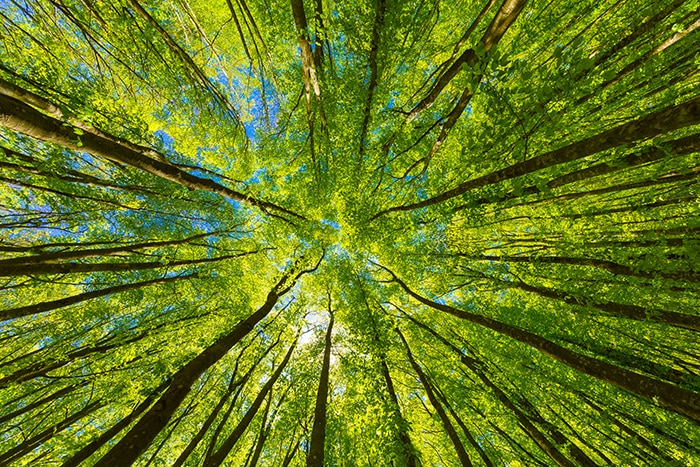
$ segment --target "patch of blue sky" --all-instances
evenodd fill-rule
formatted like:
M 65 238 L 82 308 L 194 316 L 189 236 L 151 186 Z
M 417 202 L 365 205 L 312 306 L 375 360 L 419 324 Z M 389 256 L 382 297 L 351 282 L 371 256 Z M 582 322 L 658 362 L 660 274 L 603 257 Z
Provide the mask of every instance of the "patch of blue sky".
M 40 348 L 44 348 L 51 345 L 54 340 L 52 337 L 48 336 L 40 339 L 37 345 Z
M 215 68 L 215 70 L 217 74 L 216 78 L 216 82 L 217 82 L 227 88 L 229 87 L 230 83 L 229 84 L 229 79 L 225 72 L 221 69 L 217 68 Z
M 247 104 L 249 107 L 249 118 L 243 120 L 244 126 L 249 139 L 255 144 L 258 140 L 257 135 L 258 131 L 266 129 L 269 127 L 275 128 L 277 121 L 277 116 L 279 109 L 279 101 L 276 96 L 274 89 L 269 83 L 264 83 L 266 87 L 264 97 L 261 88 L 256 88 L 252 89 L 247 97 Z
M 159 140 L 162 144 L 165 149 L 171 152 L 175 152 L 174 146 L 175 142 L 174 138 L 171 137 L 166 131 L 162 130 L 158 130 L 153 133 Z M 168 113 L 169 116 L 169 110 Z
M 271 183 L 273 180 L 268 171 L 267 168 L 263 166 L 255 171 L 252 175 L 246 182 L 252 184 L 259 184 L 262 182 Z
M 244 129 L 247 137 L 252 143 L 256 142 L 257 127 L 256 123 L 252 120 L 248 120 L 243 122 Z
M 324 219 L 320 221 L 322 224 L 327 225 L 335 229 L 340 230 L 341 228 L 340 224 L 332 220 Z
M 21 8 L 22 12 L 29 15 L 33 15 L 34 10 L 28 2 L 17 1 L 9 0 L 0 0 L 0 6 L 4 12 L 10 13 L 16 6 Z
M 70 168 L 78 170 L 86 167 L 90 170 L 94 170 L 94 168 L 104 165 L 102 160 L 98 160 L 94 157 L 88 153 L 84 152 L 75 153 L 70 151 L 65 150 L 61 152 L 65 156 L 65 160 L 68 161 Z M 77 158 L 73 155 L 77 154 Z
M 235 211 L 242 209 L 243 205 L 241 202 L 230 198 L 225 198 L 225 202 L 231 206 Z
M 466 108 L 464 112 L 464 115 L 468 117 L 468 116 L 472 115 L 473 111 L 473 108 L 471 103 L 469 103 Z
M 409 65 L 406 63 L 402 62 L 395 67 L 395 74 L 398 75 L 402 74 L 409 70 Z M 429 75 L 431 73 L 427 69 L 425 73 Z

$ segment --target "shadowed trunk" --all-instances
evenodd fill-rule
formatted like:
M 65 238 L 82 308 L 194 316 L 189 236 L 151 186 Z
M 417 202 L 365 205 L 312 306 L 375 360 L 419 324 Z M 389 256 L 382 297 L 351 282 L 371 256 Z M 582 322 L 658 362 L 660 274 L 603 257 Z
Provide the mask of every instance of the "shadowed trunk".
M 455 429 L 449 419 L 442 405 L 438 400 L 434 390 L 430 381 L 420 366 L 415 360 L 408 344 L 400 330 L 397 327 L 395 330 L 406 348 L 407 356 L 412 367 L 417 374 L 428 398 L 432 406 L 438 415 L 446 432 L 452 443 L 458 458 L 462 466 L 469 467 L 473 465 Z
M 310 442 L 310 447 L 306 462 L 307 467 L 322 467 L 324 463 L 325 442 L 327 413 L 326 412 L 328 393 L 330 362 L 332 343 L 332 330 L 334 322 L 334 317 L 331 311 L 330 319 L 325 339 L 325 345 L 322 368 L 318 388 L 314 413 L 314 420 Z M 330 310 L 330 296 L 329 298 L 329 312 Z
M 146 410 L 151 406 L 155 399 L 159 397 L 168 385 L 167 380 L 157 388 L 129 414 L 121 419 L 113 426 L 73 455 L 70 459 L 63 463 L 61 467 L 75 467 L 79 465 L 115 437 L 125 428 L 140 416 Z
M 10 465 L 10 463 L 32 452 L 35 448 L 49 440 L 70 426 L 77 421 L 92 413 L 105 405 L 102 401 L 96 401 L 89 404 L 79 411 L 61 421 L 36 435 L 26 439 L 22 443 L 6 452 L 0 456 L 0 465 Z
M 289 281 L 292 271 L 285 273 L 279 281 L 268 293 L 265 303 L 256 311 L 247 318 L 240 322 L 229 332 L 221 337 L 173 375 L 170 386 L 155 404 L 117 444 L 94 465 L 98 467 L 130 467 L 148 447 L 168 423 L 177 409 L 190 392 L 193 384 L 200 378 L 202 374 L 224 357 L 232 348 L 253 330 L 256 325 L 268 315 L 276 304 L 279 298 L 290 290 L 301 275 L 316 269 L 302 271 Z
M 99 134 L 81 130 L 78 126 L 71 125 L 41 113 L 23 102 L 0 93 L 0 125 L 38 140 L 59 145 L 73 150 L 86 152 L 120 164 L 125 164 L 193 190 L 205 190 L 242 203 L 257 207 L 267 213 L 270 210 L 302 219 L 302 216 L 274 204 L 258 200 L 219 184 L 213 180 L 197 177 L 181 170 L 175 166 L 152 158 L 126 145 L 116 142 L 116 138 L 109 139 Z
M 622 145 L 652 138 L 659 135 L 700 123 L 700 96 L 680 104 L 669 107 L 574 143 L 465 182 L 450 190 L 421 202 L 394 207 L 381 211 L 373 216 L 372 220 L 391 212 L 414 210 L 443 202 L 478 188 L 497 183 L 554 166 L 586 157 L 596 153 Z
M 542 450 L 546 454 L 560 467 L 575 467 L 573 463 L 566 458 L 536 426 L 532 423 L 530 419 L 496 384 L 492 382 L 481 368 L 483 363 L 466 355 L 455 346 L 434 330 L 404 312 L 404 316 L 422 329 L 428 332 L 439 341 L 449 348 L 460 357 L 460 361 L 476 375 L 493 393 L 502 404 L 515 415 L 522 428 L 527 434 Z
M 10 309 L 0 311 L 0 322 L 11 319 L 42 313 L 72 305 L 96 298 L 106 296 L 115 293 L 137 289 L 151 285 L 160 284 L 186 279 L 199 277 L 196 272 L 192 274 L 155 279 L 147 281 L 121 285 L 83 293 L 58 300 L 48 301 L 26 306 Z
M 231 433 L 211 457 L 204 463 L 204 467 L 216 467 L 222 464 L 227 456 L 250 424 L 268 394 L 286 366 L 295 348 L 297 342 L 296 339 L 289 349 L 283 360 L 270 378 L 265 384 L 241 420 Z
M 383 268 L 392 275 L 394 281 L 408 294 L 421 303 L 432 308 L 449 314 L 487 328 L 530 346 L 566 365 L 580 372 L 618 387 L 668 409 L 675 411 L 688 417 L 696 422 L 700 422 L 700 394 L 682 388 L 659 380 L 632 372 L 616 366 L 572 351 L 530 332 L 484 316 L 478 315 L 435 302 L 421 296 L 414 292 L 388 269 Z

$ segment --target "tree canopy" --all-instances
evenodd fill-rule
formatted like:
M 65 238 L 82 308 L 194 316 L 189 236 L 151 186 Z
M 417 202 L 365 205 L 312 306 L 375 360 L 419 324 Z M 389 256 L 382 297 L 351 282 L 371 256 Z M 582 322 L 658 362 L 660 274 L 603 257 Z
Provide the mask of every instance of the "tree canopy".
M 697 0 L 460 0 L 380 0 L 341 2 L 322 0 L 0 0 L 0 465 L 125 466 L 582 466 L 613 465 L 684 466 L 700 464 L 700 208 L 698 202 L 700 164 L 700 7 Z

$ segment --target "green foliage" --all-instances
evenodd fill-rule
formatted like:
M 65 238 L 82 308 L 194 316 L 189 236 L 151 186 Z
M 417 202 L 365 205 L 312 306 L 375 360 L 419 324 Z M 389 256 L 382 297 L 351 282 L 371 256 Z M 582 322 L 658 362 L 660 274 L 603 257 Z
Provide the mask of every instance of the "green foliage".
M 432 2 L 302 2 L 308 28 L 298 32 L 291 4 L 283 1 L 3 1 L 0 58 L 0 411 L 0 465 L 55 465 L 85 455 L 83 465 L 93 465 L 114 448 L 172 386 L 172 379 L 270 300 L 277 299 L 271 311 L 223 357 L 207 366 L 134 465 L 205 465 L 239 423 L 295 341 L 293 356 L 223 465 L 287 465 L 306 466 L 330 312 L 334 314 L 324 466 L 459 466 L 455 447 L 425 390 L 431 384 L 474 465 L 697 465 L 700 461 L 697 403 L 700 398 L 700 266 L 699 166 L 700 134 L 697 1 Z M 623 389 L 618 378 L 576 368 L 505 333 L 421 303 L 410 293 L 539 337 L 575 353 L 686 391 L 695 398 L 670 407 L 640 391 Z M 585 140 L 580 152 L 453 194 L 454 187 L 520 167 Z M 636 130 L 635 121 L 671 108 L 673 117 Z M 504 19 L 512 19 L 490 50 L 484 45 Z M 69 137 L 35 129 L 51 118 Z M 313 57 L 301 59 L 300 33 L 311 41 Z M 408 348 L 428 381 L 422 381 L 408 358 Z M 106 154 L 91 141 L 111 144 Z

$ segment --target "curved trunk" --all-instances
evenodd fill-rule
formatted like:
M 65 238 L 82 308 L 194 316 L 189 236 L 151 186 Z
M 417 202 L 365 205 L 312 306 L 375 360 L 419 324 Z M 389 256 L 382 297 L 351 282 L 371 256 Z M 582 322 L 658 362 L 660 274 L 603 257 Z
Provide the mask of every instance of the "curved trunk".
M 470 67 L 475 65 L 480 59 L 474 49 L 468 49 L 459 56 L 450 66 L 437 80 L 427 95 L 415 107 L 407 117 L 407 122 L 414 120 L 420 112 L 431 107 L 437 98 L 452 80 L 465 66 Z M 524 8 L 527 0 L 505 0 L 496 15 L 488 27 L 484 35 L 480 41 L 480 46 L 486 54 L 498 43 L 510 26 L 517 18 Z
M 93 155 L 103 157 L 113 162 L 130 166 L 193 190 L 205 190 L 239 202 L 257 207 L 266 212 L 270 210 L 301 219 L 302 216 L 274 204 L 258 200 L 219 184 L 212 180 L 198 177 L 182 170 L 169 163 L 154 159 L 136 150 L 130 146 L 122 144 L 115 138 L 107 138 L 100 134 L 82 130 L 80 127 L 65 123 L 59 120 L 43 114 L 21 101 L 0 92 L 0 125 L 38 140 L 56 144 L 73 150 L 87 152 Z

